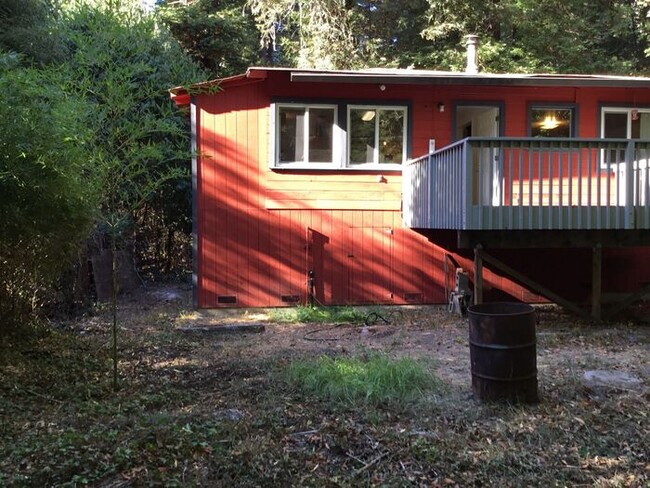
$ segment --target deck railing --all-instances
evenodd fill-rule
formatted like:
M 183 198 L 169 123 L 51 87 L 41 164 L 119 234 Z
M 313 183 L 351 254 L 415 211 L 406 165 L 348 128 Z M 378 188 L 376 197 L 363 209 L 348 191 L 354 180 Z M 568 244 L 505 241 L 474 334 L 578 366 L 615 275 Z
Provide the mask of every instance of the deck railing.
M 403 170 L 403 213 L 406 226 L 416 228 L 475 230 L 626 229 L 650 229 L 650 140 L 601 139 L 499 138 L 468 138 L 409 162 Z

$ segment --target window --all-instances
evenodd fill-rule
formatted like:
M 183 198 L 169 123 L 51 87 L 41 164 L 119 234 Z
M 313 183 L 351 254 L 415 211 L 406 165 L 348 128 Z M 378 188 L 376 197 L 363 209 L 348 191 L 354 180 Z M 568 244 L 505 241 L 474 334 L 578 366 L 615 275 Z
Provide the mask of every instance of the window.
M 643 109 L 629 108 L 603 108 L 601 116 L 601 134 L 604 139 L 650 139 L 650 108 Z M 603 164 L 624 162 L 625 150 L 611 149 L 604 156 Z
M 275 161 L 280 165 L 295 165 L 307 167 L 325 165 L 333 165 L 335 161 L 335 147 L 336 115 L 337 111 L 335 106 L 315 105 L 276 105 L 276 148 Z
M 360 105 L 305 103 L 279 102 L 272 105 L 272 113 L 271 125 L 272 131 L 271 166 L 277 168 L 322 169 L 399 169 L 407 157 L 407 106 Z
M 650 139 L 650 109 L 604 108 L 602 115 L 602 138 L 646 139 Z
M 532 106 L 530 110 L 530 125 L 529 130 L 532 137 L 569 138 L 574 136 L 574 125 L 575 119 L 573 107 L 550 106 Z
M 406 158 L 406 108 L 400 107 L 350 106 L 348 110 L 348 161 L 350 165 L 400 165 Z

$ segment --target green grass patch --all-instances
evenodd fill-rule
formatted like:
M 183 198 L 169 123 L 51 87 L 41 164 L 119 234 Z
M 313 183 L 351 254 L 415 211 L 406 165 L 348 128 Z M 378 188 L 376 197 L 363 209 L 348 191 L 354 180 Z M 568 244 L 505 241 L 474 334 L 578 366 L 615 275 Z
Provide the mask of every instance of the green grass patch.
M 350 306 L 339 307 L 297 306 L 297 307 L 286 309 L 275 309 L 270 313 L 269 318 L 273 321 L 278 322 L 301 323 L 363 323 L 367 312 Z
M 288 366 L 287 377 L 290 383 L 311 394 L 338 402 L 358 404 L 360 402 L 373 405 L 384 403 L 403 403 L 422 398 L 426 393 L 441 388 L 441 382 L 424 362 L 407 357 L 395 359 L 380 353 L 373 353 L 365 356 L 335 358 L 322 356 L 314 360 L 303 360 L 295 362 Z

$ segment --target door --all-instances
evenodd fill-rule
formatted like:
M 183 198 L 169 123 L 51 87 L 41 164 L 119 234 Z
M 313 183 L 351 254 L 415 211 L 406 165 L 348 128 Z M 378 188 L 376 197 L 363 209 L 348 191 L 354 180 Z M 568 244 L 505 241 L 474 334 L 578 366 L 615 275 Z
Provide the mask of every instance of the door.
M 500 205 L 502 198 L 502 172 L 498 149 L 483 148 L 474 150 L 472 155 L 473 161 L 473 205 Z M 500 136 L 500 107 L 496 105 L 461 105 L 456 106 L 456 139 L 467 137 L 486 137 L 495 138 Z

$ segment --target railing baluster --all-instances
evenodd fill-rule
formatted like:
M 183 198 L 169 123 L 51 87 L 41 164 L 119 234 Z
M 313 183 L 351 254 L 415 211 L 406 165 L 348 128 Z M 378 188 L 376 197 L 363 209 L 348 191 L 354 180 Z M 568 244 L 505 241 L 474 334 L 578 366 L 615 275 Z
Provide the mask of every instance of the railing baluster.
M 403 170 L 403 209 L 405 226 L 456 229 L 590 229 L 650 228 L 650 142 L 615 139 L 577 139 L 573 140 L 518 138 L 469 138 L 406 164 Z

